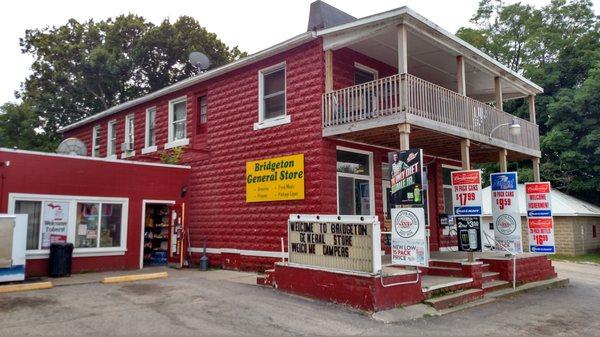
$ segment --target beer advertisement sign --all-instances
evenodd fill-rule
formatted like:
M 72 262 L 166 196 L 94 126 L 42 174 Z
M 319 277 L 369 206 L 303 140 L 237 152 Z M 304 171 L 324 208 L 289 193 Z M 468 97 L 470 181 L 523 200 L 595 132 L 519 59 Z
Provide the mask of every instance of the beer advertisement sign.
M 462 216 L 456 218 L 458 241 L 458 245 L 459 251 L 472 252 L 482 252 L 481 231 L 481 216 Z
M 529 247 L 531 252 L 549 253 L 551 254 L 555 253 L 554 229 L 551 205 L 551 186 L 549 182 L 540 182 L 536 183 L 525 183 L 526 195 L 526 200 L 527 218 L 529 237 Z
M 246 202 L 264 202 L 269 201 L 300 200 L 304 199 L 304 154 L 293 155 L 252 161 L 246 163 Z
M 500 246 L 514 253 L 522 253 L 521 215 L 519 210 L 517 189 L 518 177 L 516 172 L 504 172 L 502 173 L 494 173 L 490 175 L 492 203 L 492 213 L 494 225 L 494 233 L 498 250 Z
M 395 264 L 428 267 L 428 251 L 425 224 L 424 208 L 394 208 L 391 210 L 392 224 L 392 243 L 391 247 L 392 263 Z
M 392 205 L 406 205 L 423 204 L 423 198 L 422 194 L 423 188 L 423 160 L 422 149 L 411 149 L 403 151 L 389 153 L 390 184 L 391 190 L 391 199 Z
M 471 216 L 482 215 L 482 201 L 481 178 L 481 170 L 467 170 L 465 171 L 455 171 L 451 173 L 452 193 L 454 216 Z

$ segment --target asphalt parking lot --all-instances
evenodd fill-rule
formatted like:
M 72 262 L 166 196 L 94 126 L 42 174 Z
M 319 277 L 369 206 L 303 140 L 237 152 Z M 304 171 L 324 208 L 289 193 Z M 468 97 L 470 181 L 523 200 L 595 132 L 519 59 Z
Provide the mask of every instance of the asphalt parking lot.
M 425 317 L 399 324 L 384 324 L 374 320 L 368 315 L 339 306 L 280 293 L 272 289 L 251 285 L 252 275 L 223 271 L 203 272 L 193 271 L 174 271 L 165 279 L 108 285 L 89 283 L 55 287 L 51 289 L 19 293 L 0 294 L 0 336 L 108 336 L 125 336 L 148 335 L 153 336 L 256 335 L 271 336 L 326 335 L 497 336 L 517 335 L 524 336 L 595 336 L 600 327 L 600 266 L 560 262 L 556 264 L 560 276 L 571 278 L 569 287 L 524 293 L 489 304 L 439 317 Z

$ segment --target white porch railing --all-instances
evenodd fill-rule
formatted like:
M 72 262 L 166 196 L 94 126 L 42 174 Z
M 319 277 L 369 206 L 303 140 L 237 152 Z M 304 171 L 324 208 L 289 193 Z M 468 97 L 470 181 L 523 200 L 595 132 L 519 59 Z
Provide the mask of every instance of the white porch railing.
M 479 135 L 479 140 L 488 138 L 490 133 L 495 126 L 517 119 L 521 127 L 521 134 L 517 136 L 510 135 L 508 128 L 502 128 L 494 131 L 493 138 L 501 140 L 530 149 L 539 150 L 539 131 L 537 125 L 497 109 L 487 104 L 462 95 L 409 74 L 400 74 L 323 94 L 323 128 L 335 127 L 358 122 L 396 114 L 403 114 L 416 116 L 457 128 Z

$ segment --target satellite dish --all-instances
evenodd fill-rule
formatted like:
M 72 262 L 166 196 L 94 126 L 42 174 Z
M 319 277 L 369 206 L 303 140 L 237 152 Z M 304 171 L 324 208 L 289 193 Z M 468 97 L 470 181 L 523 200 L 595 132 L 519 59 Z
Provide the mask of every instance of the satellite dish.
M 84 142 L 77 138 L 67 138 L 60 143 L 57 149 L 57 153 L 62 154 L 80 156 L 87 156 L 87 151 L 86 146 Z
M 192 65 L 193 66 L 197 68 L 201 71 L 208 69 L 210 65 L 210 61 L 206 55 L 200 52 L 194 51 L 189 54 L 189 61 Z

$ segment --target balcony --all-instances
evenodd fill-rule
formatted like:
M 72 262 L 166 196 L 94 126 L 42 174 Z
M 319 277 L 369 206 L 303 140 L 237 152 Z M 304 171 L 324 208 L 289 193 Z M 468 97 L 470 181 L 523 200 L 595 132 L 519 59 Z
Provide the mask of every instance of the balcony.
M 482 161 L 497 158 L 494 149 L 507 149 L 514 160 L 540 156 L 538 126 L 534 123 L 514 116 L 481 102 L 406 73 L 388 77 L 326 93 L 322 96 L 322 125 L 323 137 L 333 137 L 377 145 L 398 148 L 398 133 L 394 126 L 403 123 L 411 124 L 415 130 L 411 134 L 411 147 L 421 147 L 431 154 L 452 158 L 460 156 L 460 149 L 451 145 L 462 139 L 468 139 L 477 144 L 475 151 Z M 520 135 L 512 136 L 506 127 L 496 129 L 490 138 L 491 131 L 500 124 L 509 123 L 515 118 L 521 127 Z

